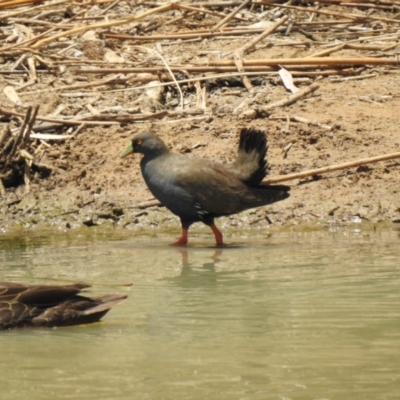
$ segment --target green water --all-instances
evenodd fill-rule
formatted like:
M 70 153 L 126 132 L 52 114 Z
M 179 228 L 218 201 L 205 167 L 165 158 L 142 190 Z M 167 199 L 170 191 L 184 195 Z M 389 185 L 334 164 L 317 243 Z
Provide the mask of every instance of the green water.
M 400 240 L 398 231 L 369 232 L 349 231 L 334 232 L 283 233 L 264 236 L 233 238 L 236 247 L 220 250 L 210 247 L 212 237 L 192 237 L 191 248 L 181 250 L 167 246 L 171 238 L 134 238 L 104 241 L 75 236 L 55 239 L 0 241 L 0 279 L 22 282 L 53 282 L 80 281 L 111 286 L 97 286 L 95 293 L 128 292 L 128 300 L 111 311 L 100 323 L 87 326 L 2 332 L 0 346 L 2 369 L 0 384 L 1 400 L 14 399 L 257 399 L 398 399 L 400 387 Z M 130 288 L 115 285 L 131 282 Z

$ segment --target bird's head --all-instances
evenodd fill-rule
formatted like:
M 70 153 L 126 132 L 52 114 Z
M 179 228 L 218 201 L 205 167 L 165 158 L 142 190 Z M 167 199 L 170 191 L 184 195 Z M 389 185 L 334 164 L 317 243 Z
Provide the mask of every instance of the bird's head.
M 169 151 L 165 144 L 156 134 L 148 133 L 141 133 L 134 136 L 132 140 L 121 155 L 121 158 L 124 158 L 130 154 L 139 153 L 145 156 L 156 157 L 160 155 Z

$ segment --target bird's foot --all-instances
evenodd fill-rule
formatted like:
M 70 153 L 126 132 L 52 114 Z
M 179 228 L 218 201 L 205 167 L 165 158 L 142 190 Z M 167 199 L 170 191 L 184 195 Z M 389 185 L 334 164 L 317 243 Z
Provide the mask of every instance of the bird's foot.
M 219 229 L 213 224 L 209 226 L 214 234 L 216 242 L 216 246 L 219 247 L 225 247 L 225 245 L 223 241 L 223 236 L 221 232 L 220 233 Z
M 171 246 L 177 247 L 181 246 L 185 246 L 187 245 L 187 241 L 182 241 L 180 238 L 179 240 L 173 243 L 169 244 Z
M 188 230 L 183 228 L 181 237 L 175 242 L 170 244 L 170 246 L 186 246 L 186 245 L 188 241 Z

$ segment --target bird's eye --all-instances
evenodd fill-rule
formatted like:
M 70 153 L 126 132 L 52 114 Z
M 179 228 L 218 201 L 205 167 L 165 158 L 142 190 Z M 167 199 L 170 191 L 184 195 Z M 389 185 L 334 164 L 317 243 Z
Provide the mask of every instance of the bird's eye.
M 141 145 L 142 144 L 142 140 L 141 139 L 137 139 L 136 141 L 136 145 Z

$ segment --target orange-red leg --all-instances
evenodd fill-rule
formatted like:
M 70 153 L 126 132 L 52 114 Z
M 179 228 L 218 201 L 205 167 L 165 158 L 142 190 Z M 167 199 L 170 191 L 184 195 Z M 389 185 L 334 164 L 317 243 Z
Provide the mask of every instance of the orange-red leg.
M 217 246 L 224 246 L 223 240 L 223 236 L 222 234 L 217 227 L 213 224 L 209 226 L 213 232 L 214 233 Z
M 182 229 L 182 233 L 180 238 L 175 242 L 170 244 L 170 246 L 184 246 L 187 244 L 188 240 L 188 229 Z

